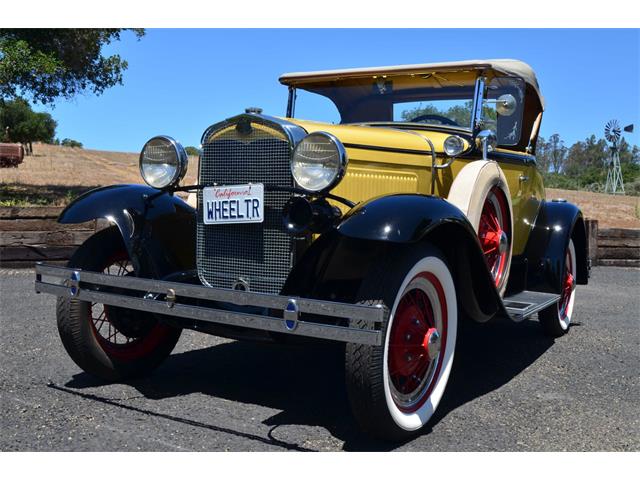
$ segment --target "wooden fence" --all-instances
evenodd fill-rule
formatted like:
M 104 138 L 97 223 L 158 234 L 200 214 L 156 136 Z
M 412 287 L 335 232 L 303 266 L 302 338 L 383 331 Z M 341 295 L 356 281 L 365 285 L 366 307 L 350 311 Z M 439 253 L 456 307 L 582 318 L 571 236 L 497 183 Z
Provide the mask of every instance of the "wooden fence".
M 9 268 L 31 267 L 37 261 L 45 261 L 53 263 L 64 263 L 69 259 L 77 247 L 96 231 L 104 227 L 107 222 L 100 220 L 74 225 L 59 225 L 56 220 L 62 209 L 58 207 L 0 207 L 0 267 Z M 593 265 L 640 267 L 640 229 L 599 229 L 597 220 L 587 220 L 588 251 Z
M 45 261 L 53 263 L 64 263 L 69 259 L 77 247 L 95 232 L 98 227 L 98 222 L 94 221 L 73 225 L 60 225 L 56 220 L 62 209 L 58 207 L 1 207 L 0 212 L 0 266 L 7 268 L 31 267 L 37 261 Z
M 628 229 L 614 228 L 598 229 L 598 220 L 587 220 L 587 229 L 589 249 L 589 255 L 592 261 L 592 265 L 615 266 L 640 267 L 640 229 Z

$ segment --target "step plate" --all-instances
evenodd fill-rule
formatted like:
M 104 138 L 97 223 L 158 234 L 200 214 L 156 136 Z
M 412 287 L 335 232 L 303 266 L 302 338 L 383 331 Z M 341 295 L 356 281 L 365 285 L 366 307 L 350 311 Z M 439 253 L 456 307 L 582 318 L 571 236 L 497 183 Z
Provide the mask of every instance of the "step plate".
M 516 294 L 504 298 L 503 302 L 506 309 L 514 321 L 520 321 L 525 319 L 553 304 L 559 300 L 560 294 L 547 293 L 531 291 L 523 291 Z

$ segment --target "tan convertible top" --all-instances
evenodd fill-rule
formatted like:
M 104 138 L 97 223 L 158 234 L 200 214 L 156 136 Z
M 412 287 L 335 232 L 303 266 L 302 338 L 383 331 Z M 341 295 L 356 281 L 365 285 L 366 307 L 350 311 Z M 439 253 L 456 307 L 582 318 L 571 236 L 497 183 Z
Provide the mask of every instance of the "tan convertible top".
M 339 79 L 365 76 L 370 75 L 397 74 L 406 74 L 429 71 L 434 72 L 480 70 L 492 70 L 510 76 L 520 77 L 534 89 L 540 99 L 540 104 L 545 106 L 534 71 L 529 65 L 519 60 L 507 59 L 490 59 L 488 60 L 474 60 L 451 62 L 390 66 L 318 71 L 289 73 L 282 75 L 278 80 L 283 84 L 293 86 L 301 86 L 308 83 L 320 80 Z

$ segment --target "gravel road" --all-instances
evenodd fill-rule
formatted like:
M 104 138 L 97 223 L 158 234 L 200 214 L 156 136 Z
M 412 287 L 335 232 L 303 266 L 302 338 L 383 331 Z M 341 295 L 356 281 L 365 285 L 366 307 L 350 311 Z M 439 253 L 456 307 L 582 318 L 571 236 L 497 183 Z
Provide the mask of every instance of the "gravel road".
M 554 341 L 543 336 L 535 319 L 516 324 L 501 320 L 484 325 L 467 324 L 461 332 L 452 377 L 438 412 L 420 437 L 399 446 L 372 442 L 359 434 L 350 413 L 343 383 L 342 357 L 339 349 L 281 346 L 235 342 L 185 331 L 173 355 L 147 379 L 124 384 L 103 384 L 83 372 L 69 359 L 59 340 L 55 324 L 54 297 L 33 293 L 33 270 L 0 270 L 1 407 L 1 451 L 93 451 L 184 450 L 227 451 L 344 450 L 485 451 L 640 450 L 640 270 L 598 267 L 593 270 L 590 286 L 578 287 L 575 317 L 577 322 L 568 335 Z

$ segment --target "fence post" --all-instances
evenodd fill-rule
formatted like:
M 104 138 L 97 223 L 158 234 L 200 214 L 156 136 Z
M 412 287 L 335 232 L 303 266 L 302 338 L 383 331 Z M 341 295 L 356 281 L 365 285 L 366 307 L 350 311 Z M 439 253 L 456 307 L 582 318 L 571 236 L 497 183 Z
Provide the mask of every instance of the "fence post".
M 598 263 L 598 246 L 597 242 L 598 238 L 598 220 L 592 219 L 587 219 L 585 222 L 586 226 L 587 244 L 587 252 L 592 266 L 596 266 Z

